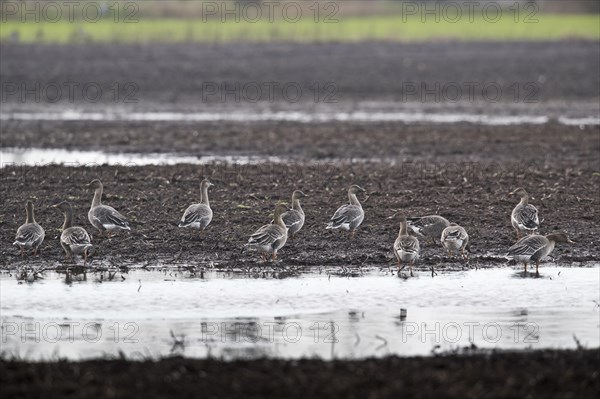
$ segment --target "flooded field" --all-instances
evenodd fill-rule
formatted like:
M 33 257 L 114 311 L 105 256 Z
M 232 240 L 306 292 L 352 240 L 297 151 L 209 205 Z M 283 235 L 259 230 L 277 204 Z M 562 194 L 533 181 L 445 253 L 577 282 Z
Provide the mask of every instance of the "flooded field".
M 7 397 L 244 397 L 419 398 L 442 397 L 593 397 L 599 391 L 598 354 L 600 343 L 600 118 L 599 110 L 600 48 L 595 40 L 573 40 L 533 42 L 329 43 L 100 44 L 3 43 L 0 71 L 3 89 L 0 116 L 0 177 L 3 192 L 0 213 L 0 378 Z M 437 214 L 461 225 L 469 234 L 468 260 L 451 256 L 438 244 L 422 239 L 414 278 L 397 271 L 393 246 L 398 233 L 398 211 L 410 217 Z M 539 279 L 505 257 L 515 240 L 510 215 L 518 201 L 507 193 L 525 187 L 539 213 L 539 235 L 563 230 L 573 242 L 558 246 L 541 263 Z M 276 203 L 288 203 L 295 189 L 307 194 L 301 200 L 306 218 L 302 229 L 278 251 L 277 262 L 266 262 L 244 246 L 255 229 L 271 221 Z M 61 244 L 62 213 L 52 206 L 67 200 L 73 208 L 73 223 L 89 232 L 93 250 L 84 268 L 82 258 L 66 262 Z M 98 178 L 104 185 L 103 203 L 117 209 L 131 227 L 108 238 L 91 225 L 87 216 L 94 194 L 88 184 Z M 347 202 L 351 184 L 365 188 L 359 197 L 365 217 L 352 241 L 347 233 L 324 228 L 337 208 Z M 38 255 L 22 256 L 13 244 L 28 201 L 35 207 L 36 220 L 46 233 Z M 207 178 L 213 185 L 207 194 L 214 216 L 204 234 L 178 227 L 185 209 L 200 200 L 200 182 Z
M 383 112 L 377 110 L 345 112 L 309 112 L 300 110 L 292 111 L 266 112 L 159 112 L 89 112 L 74 110 L 49 109 L 45 112 L 25 112 L 4 113 L 0 114 L 0 120 L 9 121 L 64 121 L 111 122 L 115 121 L 128 122 L 236 122 L 240 123 L 259 122 L 287 122 L 310 123 L 347 122 L 380 122 L 445 124 L 454 123 L 469 123 L 496 126 L 506 126 L 522 124 L 542 124 L 547 123 L 552 119 L 547 116 L 525 115 L 488 115 L 460 113 L 448 113 L 395 111 Z M 571 117 L 562 115 L 555 118 L 560 123 L 566 125 L 582 126 L 589 125 L 600 125 L 600 120 L 597 116 Z
M 175 354 L 198 358 L 216 357 L 228 360 L 265 357 L 286 359 L 307 357 L 352 359 L 369 357 L 429 355 L 468 349 L 540 349 L 595 348 L 600 346 L 600 264 L 579 268 L 545 267 L 540 278 L 524 278 L 522 272 L 509 268 L 440 273 L 433 279 L 429 273 L 420 273 L 414 278 L 405 279 L 374 271 L 352 278 L 310 273 L 294 278 L 275 278 L 268 274 L 261 278 L 219 273 L 207 273 L 202 276 L 174 270 L 134 271 L 118 273 L 109 282 L 107 272 L 75 276 L 68 282 L 66 275 L 47 271 L 39 281 L 18 281 L 14 274 L 3 273 L 0 281 L 4 352 L 31 360 L 65 357 L 75 360 L 123 354 L 129 358 L 160 357 Z

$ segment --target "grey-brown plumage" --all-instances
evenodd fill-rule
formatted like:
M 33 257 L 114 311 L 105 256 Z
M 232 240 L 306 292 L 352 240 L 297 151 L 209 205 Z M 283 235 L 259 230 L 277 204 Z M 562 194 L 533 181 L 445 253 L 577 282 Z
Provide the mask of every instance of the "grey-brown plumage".
M 282 214 L 282 219 L 284 223 L 288 229 L 288 236 L 292 240 L 296 233 L 301 230 L 305 222 L 305 214 L 300 204 L 299 196 L 307 196 L 303 192 L 299 190 L 295 190 L 292 195 L 292 209 L 289 210 Z
M 35 220 L 33 203 L 30 201 L 26 201 L 26 222 L 18 228 L 13 245 L 19 246 L 21 256 L 24 256 L 26 252 L 31 249 L 34 255 L 38 253 L 40 245 L 43 243 L 45 236 L 45 231 Z
M 452 223 L 442 231 L 441 238 L 442 245 L 448 250 L 449 256 L 452 256 L 454 252 L 460 251 L 462 256 L 466 261 L 467 257 L 465 250 L 467 247 L 469 240 L 469 236 L 464 228 L 455 223 Z
M 508 195 L 516 195 L 520 197 L 520 201 L 511 213 L 511 223 L 517 235 L 517 240 L 524 234 L 530 234 L 539 228 L 540 221 L 539 223 L 538 211 L 536 207 L 528 203 L 529 199 L 529 196 L 526 190 L 522 188 L 518 188 Z
M 64 201 L 60 203 L 52 206 L 62 211 L 64 215 L 64 221 L 60 238 L 60 242 L 65 252 L 65 256 L 67 260 L 74 261 L 74 255 L 82 255 L 84 258 L 84 265 L 87 264 L 88 257 L 93 247 L 90 236 L 84 228 L 72 225 L 72 205 L 68 202 Z
M 115 230 L 130 230 L 129 223 L 127 219 L 112 207 L 102 204 L 101 201 L 103 190 L 103 184 L 97 179 L 91 182 L 89 186 L 95 191 L 91 207 L 88 213 L 88 219 L 92 225 L 100 232 L 106 232 L 110 233 Z
M 530 235 L 522 238 L 509 248 L 507 256 L 518 262 L 524 262 L 525 272 L 527 274 L 527 267 L 528 263 L 536 262 L 536 275 L 539 275 L 539 262 L 551 253 L 557 243 L 573 243 L 564 232 L 557 232 L 545 236 L 539 235 Z
M 212 220 L 213 215 L 208 196 L 208 188 L 214 185 L 206 179 L 204 179 L 201 184 L 201 192 L 200 203 L 193 204 L 188 207 L 184 213 L 179 224 L 179 227 L 187 227 L 201 230 L 201 235 Z
M 366 190 L 357 185 L 352 185 L 348 191 L 349 204 L 343 205 L 337 209 L 326 228 L 329 229 L 336 229 L 340 228 L 344 230 L 351 230 L 351 238 L 354 239 L 356 230 L 360 225 L 364 219 L 364 212 L 362 207 L 356 196 L 356 192 L 366 192 Z
M 274 215 L 274 223 L 265 225 L 261 227 L 250 236 L 248 242 L 245 246 L 258 249 L 261 253 L 263 260 L 265 260 L 268 255 L 272 255 L 272 261 L 277 260 L 277 251 L 283 247 L 287 241 L 288 235 L 288 229 L 282 219 L 282 214 L 288 210 L 285 206 L 280 204 L 276 207 Z
M 426 215 L 428 216 L 408 218 L 408 226 L 411 231 L 418 236 L 422 237 L 434 242 L 440 238 L 444 229 L 450 225 L 449 221 L 443 217 L 438 215 Z
M 400 215 L 400 230 L 394 245 L 394 252 L 397 258 L 398 272 L 400 272 L 403 262 L 409 263 L 410 275 L 413 276 L 412 266 L 419 256 L 420 249 L 419 240 L 415 237 L 408 234 L 407 220 L 404 215 Z

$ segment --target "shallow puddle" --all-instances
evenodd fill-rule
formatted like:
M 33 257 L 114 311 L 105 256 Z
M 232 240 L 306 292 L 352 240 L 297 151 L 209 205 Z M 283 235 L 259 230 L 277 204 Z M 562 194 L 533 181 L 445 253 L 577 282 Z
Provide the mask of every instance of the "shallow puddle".
M 98 151 L 72 151 L 61 149 L 24 148 L 1 148 L 0 153 L 0 168 L 12 166 L 42 166 L 52 164 L 56 164 L 75 167 L 89 167 L 101 165 L 137 166 L 154 165 L 166 165 L 189 164 L 205 165 L 217 162 L 245 165 L 264 163 L 279 163 L 290 162 L 289 158 L 283 158 L 272 156 L 198 156 L 167 153 L 113 153 Z
M 287 358 L 313 357 L 330 358 L 358 358 L 393 354 L 402 356 L 425 355 L 467 347 L 512 349 L 573 348 L 579 343 L 589 348 L 600 346 L 600 267 L 586 268 L 544 267 L 541 278 L 523 277 L 519 271 L 507 268 L 441 273 L 434 278 L 424 273 L 405 280 L 375 272 L 356 278 L 337 277 L 315 274 L 285 279 L 251 278 L 213 273 L 200 278 L 190 276 L 188 272 L 136 270 L 102 283 L 99 274 L 88 274 L 85 280 L 65 283 L 65 274 L 46 272 L 43 280 L 25 283 L 6 273 L 1 276 L 2 351 L 30 359 L 50 358 L 57 356 L 78 359 L 123 354 L 129 357 L 154 357 L 177 354 L 193 357 L 248 358 L 265 356 Z
M 281 121 L 303 123 L 356 122 L 364 123 L 375 122 L 422 123 L 446 124 L 451 123 L 468 123 L 497 126 L 502 126 L 522 124 L 541 124 L 548 123 L 551 118 L 547 116 L 533 115 L 496 115 L 438 112 L 402 111 L 366 111 L 336 112 L 279 111 L 247 112 L 242 111 L 220 112 L 125 112 L 111 111 L 93 112 L 77 110 L 51 110 L 34 112 L 6 112 L 0 113 L 0 120 L 51 121 L 85 121 L 92 122 L 96 121 L 153 122 L 240 122 L 247 123 L 252 122 Z M 557 122 L 568 125 L 600 125 L 600 119 L 596 116 L 577 117 L 559 116 Z

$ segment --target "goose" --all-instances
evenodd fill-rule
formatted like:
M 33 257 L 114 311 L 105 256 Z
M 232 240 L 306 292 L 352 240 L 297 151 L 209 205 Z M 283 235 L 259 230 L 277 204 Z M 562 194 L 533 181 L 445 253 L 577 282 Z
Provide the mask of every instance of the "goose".
M 450 225 L 450 222 L 444 217 L 437 215 L 426 215 L 428 216 L 408 218 L 408 226 L 413 233 L 420 237 L 428 239 L 431 243 L 435 243 L 436 240 L 440 238 L 444 229 Z
M 84 265 L 86 265 L 89 253 L 93 248 L 90 236 L 84 228 L 77 226 L 73 226 L 72 219 L 72 215 L 73 213 L 71 203 L 64 201 L 52 206 L 62 211 L 64 215 L 64 221 L 60 238 L 60 242 L 65 252 L 65 256 L 66 260 L 74 261 L 74 256 L 77 255 L 82 254 L 84 258 Z
M 469 236 L 464 228 L 455 223 L 450 223 L 450 225 L 443 230 L 441 236 L 441 240 L 442 244 L 448 251 L 449 256 L 451 257 L 454 251 L 460 251 L 464 259 L 466 260 L 467 256 L 465 252 L 469 241 Z
M 109 237 L 113 230 L 130 230 L 129 223 L 127 219 L 112 207 L 102 204 L 101 201 L 103 190 L 103 185 L 99 179 L 94 179 L 88 186 L 95 190 L 95 191 L 91 207 L 88 213 L 88 219 L 94 228 L 95 227 L 100 233 L 108 232 Z
M 356 195 L 357 192 L 366 192 L 366 190 L 357 185 L 352 185 L 348 190 L 349 204 L 343 205 L 337 209 L 327 226 L 326 229 L 336 229 L 351 230 L 351 239 L 355 238 L 356 229 L 360 226 L 364 218 L 364 212 L 360 203 Z
M 265 261 L 270 253 L 271 253 L 273 262 L 277 260 L 277 251 L 285 245 L 288 237 L 288 229 L 283 221 L 282 216 L 287 210 L 286 206 L 280 204 L 275 208 L 274 217 L 274 223 L 265 225 L 256 230 L 250 237 L 247 244 L 244 245 L 247 247 L 256 248 L 261 252 L 261 256 Z
M 45 237 L 45 230 L 35 221 L 34 210 L 34 206 L 32 202 L 28 200 L 26 203 L 26 222 L 18 228 L 13 245 L 19 246 L 21 256 L 25 255 L 26 251 L 32 248 L 32 254 L 35 255 L 39 253 L 39 248 Z
M 408 235 L 407 219 L 405 215 L 401 214 L 399 215 L 400 221 L 400 230 L 394 244 L 394 252 L 397 258 L 398 273 L 400 273 L 402 266 L 402 262 L 408 262 L 409 264 L 410 275 L 413 276 L 412 266 L 417 258 L 418 260 L 420 248 L 419 241 L 416 237 Z
M 512 196 L 516 195 L 516 196 L 520 197 L 520 201 L 513 210 L 511 216 L 511 223 L 517 234 L 517 239 L 520 239 L 522 233 L 529 234 L 535 232 L 539 227 L 538 211 L 536 207 L 528 203 L 529 199 L 529 195 L 525 189 L 521 188 L 518 188 L 507 195 Z
M 179 224 L 179 227 L 187 227 L 200 230 L 200 235 L 202 236 L 206 228 L 212 220 L 213 212 L 210 206 L 208 195 L 208 188 L 214 185 L 207 179 L 204 179 L 201 183 L 201 190 L 200 203 L 193 204 L 188 207 L 184 213 Z
M 284 223 L 288 229 L 288 233 L 290 240 L 294 238 L 295 234 L 299 232 L 302 228 L 305 222 L 305 214 L 300 204 L 299 196 L 306 197 L 306 194 L 299 190 L 295 190 L 292 195 L 292 209 L 289 210 L 282 214 L 282 219 Z
M 518 262 L 524 262 L 524 274 L 527 275 L 527 267 L 528 263 L 536 262 L 536 276 L 539 276 L 539 264 L 540 260 L 549 255 L 553 250 L 557 242 L 558 243 L 575 243 L 563 232 L 555 232 L 545 236 L 539 235 L 529 235 L 522 238 L 509 248 L 507 256 Z

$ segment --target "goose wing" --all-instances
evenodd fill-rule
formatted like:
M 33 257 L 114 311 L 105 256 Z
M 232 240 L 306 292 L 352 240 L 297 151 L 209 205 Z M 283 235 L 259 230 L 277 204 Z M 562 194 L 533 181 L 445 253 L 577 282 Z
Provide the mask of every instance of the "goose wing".
M 67 229 L 62 233 L 61 237 L 61 241 L 68 245 L 91 245 L 91 239 L 86 230 L 80 227 L 73 227 L 68 229 Z
M 538 229 L 539 225 L 538 211 L 536 207 L 530 204 L 527 204 L 517 209 L 513 216 L 519 227 L 524 228 L 531 230 Z
M 184 213 L 181 219 L 179 226 L 184 227 L 194 223 L 202 223 L 203 220 L 212 217 L 212 212 L 209 207 L 204 204 L 195 204 L 189 206 Z
M 547 238 L 543 236 L 537 235 L 530 235 L 522 238 L 509 248 L 508 253 L 509 256 L 532 256 L 539 250 L 550 243 Z
M 286 231 L 280 226 L 272 224 L 263 226 L 250 236 L 248 243 L 250 245 L 269 246 L 281 239 L 285 237 Z
M 402 236 L 397 239 L 395 243 L 394 248 L 398 251 L 403 251 L 409 253 L 413 253 L 418 254 L 420 247 L 418 240 L 414 237 L 410 236 Z
M 409 227 L 415 232 L 422 235 L 426 232 L 433 231 L 438 231 L 442 230 L 450 224 L 448 220 L 440 216 L 436 215 L 430 215 L 428 216 L 411 218 L 407 218 Z
M 463 241 L 467 239 L 469 237 L 468 236 L 465 229 L 459 226 L 450 226 L 445 229 L 442 233 L 442 241 L 449 239 L 450 240 L 459 240 Z
M 282 214 L 282 219 L 284 223 L 288 228 L 288 229 L 291 228 L 296 225 L 300 224 L 302 221 L 302 217 L 298 211 L 292 209 Z
M 92 217 L 96 220 L 106 228 L 117 227 L 123 229 L 130 230 L 129 223 L 127 219 L 112 207 L 105 205 L 99 205 L 93 209 L 93 213 Z
M 24 245 L 29 244 L 33 244 L 38 240 L 43 237 L 43 231 L 32 224 L 22 226 L 18 229 L 14 244 Z
M 331 219 L 331 225 L 335 226 L 339 226 L 344 224 L 348 224 L 361 217 L 362 213 L 362 208 L 356 205 L 347 204 L 338 208 Z

